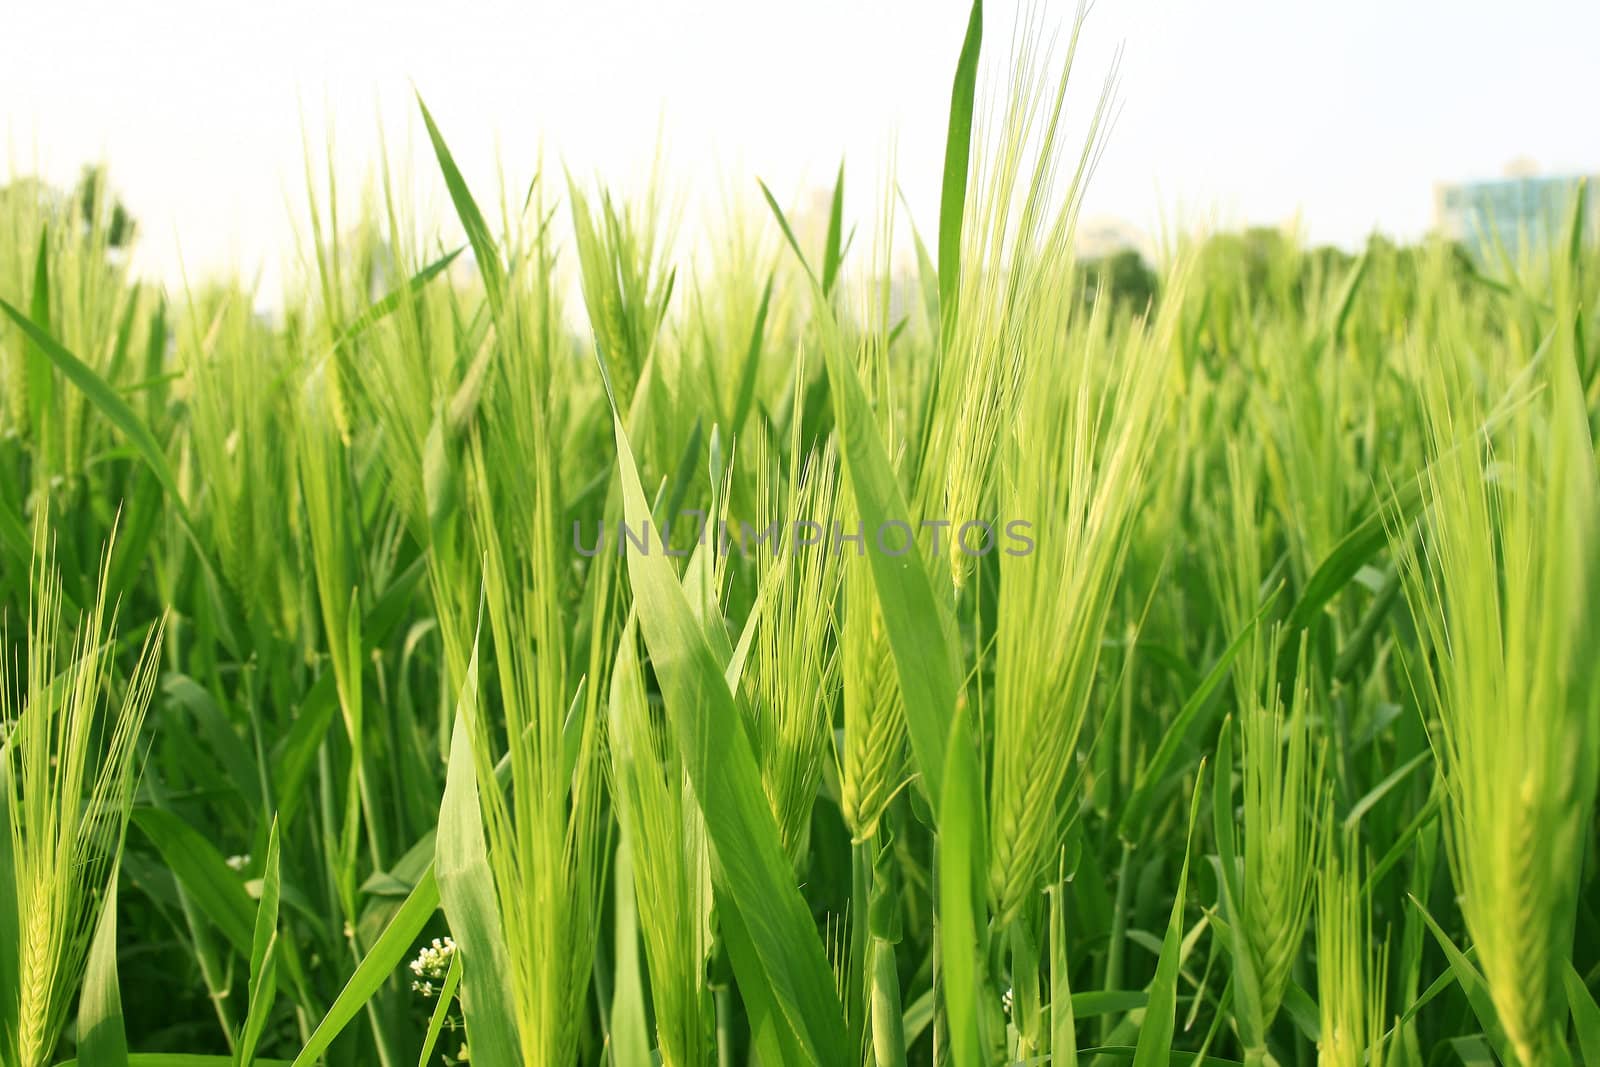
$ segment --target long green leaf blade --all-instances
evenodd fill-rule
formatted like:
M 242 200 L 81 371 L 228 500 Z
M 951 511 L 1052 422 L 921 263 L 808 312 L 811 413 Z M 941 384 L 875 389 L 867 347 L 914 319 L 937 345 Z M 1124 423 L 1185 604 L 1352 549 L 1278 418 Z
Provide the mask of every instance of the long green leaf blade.
M 461 956 L 463 973 L 461 999 L 472 1054 L 488 1063 L 515 1063 L 521 1054 L 510 994 L 512 979 L 492 873 L 489 865 L 472 747 L 472 724 L 477 714 L 478 664 L 476 646 L 467 669 L 457 709 L 436 845 L 435 867 L 444 909 Z
M 981 48 L 983 23 L 982 0 L 974 0 L 952 87 L 941 195 L 938 253 L 938 270 L 942 337 L 947 340 L 955 317 L 958 300 L 962 233 L 965 210 L 978 60 Z
M 718 876 L 748 935 L 750 954 L 735 953 L 734 966 L 741 983 L 762 982 L 771 988 L 779 1013 L 811 1061 L 839 1065 L 846 1061 L 842 1010 L 822 945 L 791 872 L 740 715 L 681 584 L 664 555 L 630 551 L 626 560 L 641 626 L 666 702 L 669 717 L 713 846 Z M 613 411 L 626 521 L 635 528 L 646 528 L 651 515 L 621 418 Z
M 1148 1005 L 1133 1059 L 1134 1067 L 1159 1067 L 1171 1062 L 1173 1038 L 1176 1024 L 1177 986 L 1181 961 L 1188 874 L 1195 827 L 1198 817 L 1202 793 L 1200 782 L 1205 768 L 1202 764 L 1192 799 L 1185 853 L 1176 889 L 1174 902 L 1159 956 L 1156 975 L 1150 986 Z
M 936 800 L 943 796 L 942 782 L 959 678 L 955 637 L 944 597 L 937 593 L 914 538 L 903 555 L 895 556 L 869 547 L 867 555 L 906 709 L 908 735 L 927 796 Z M 908 523 L 911 514 L 858 377 L 835 337 L 824 344 L 844 467 L 867 538 L 895 523 Z
M 129 1061 L 116 956 L 117 930 L 117 904 L 120 863 L 113 863 L 101 912 L 89 951 L 80 998 L 78 1024 L 78 1055 L 83 1067 L 128 1067 Z
M 363 959 L 293 1062 L 293 1067 L 307 1067 L 318 1062 L 332 1043 L 384 984 L 392 978 L 426 924 L 439 907 L 440 895 L 433 868 L 431 864 Z M 264 1067 L 267 1061 L 258 1061 L 258 1067 Z M 129 1067 L 140 1067 L 135 1061 Z
M 281 859 L 278 821 L 274 819 L 271 826 L 263 874 L 261 895 L 257 908 L 253 935 L 248 986 L 249 994 L 247 1014 L 236 1056 L 237 1067 L 248 1067 L 255 1062 L 255 1050 L 266 1024 L 276 993 L 277 984 L 276 969 L 279 932 L 278 919 L 281 896 Z
M 485 291 L 492 313 L 498 318 L 504 300 L 505 276 L 497 245 L 456 163 L 424 102 L 418 93 L 417 102 L 452 202 L 472 247 L 477 266 L 485 285 Z

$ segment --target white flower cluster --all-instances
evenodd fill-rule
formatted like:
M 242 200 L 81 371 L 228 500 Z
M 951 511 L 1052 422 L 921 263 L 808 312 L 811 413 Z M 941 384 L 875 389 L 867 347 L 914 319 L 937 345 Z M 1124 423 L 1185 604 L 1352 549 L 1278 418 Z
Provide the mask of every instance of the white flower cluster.
M 432 998 L 437 991 L 434 983 L 444 980 L 457 947 L 453 939 L 447 936 L 433 939 L 430 945 L 422 947 L 417 958 L 408 965 L 416 979 L 412 982 L 412 989 L 426 998 Z

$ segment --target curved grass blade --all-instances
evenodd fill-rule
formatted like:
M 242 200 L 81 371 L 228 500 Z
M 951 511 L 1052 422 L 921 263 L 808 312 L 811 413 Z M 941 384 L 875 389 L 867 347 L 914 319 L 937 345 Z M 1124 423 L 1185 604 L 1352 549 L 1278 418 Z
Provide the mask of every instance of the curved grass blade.
M 976 754 L 965 733 L 968 726 L 960 713 L 953 718 L 940 806 L 939 907 L 938 923 L 943 965 L 943 997 L 954 1062 L 958 1067 L 979 1067 L 987 1061 L 982 1005 L 985 1001 L 982 961 L 984 957 L 982 915 L 987 854 L 984 837 L 987 822 Z
M 487 1063 L 515 1063 L 521 1054 L 510 995 L 513 979 L 506 956 L 505 940 L 487 850 L 471 743 L 472 723 L 477 713 L 478 663 L 475 645 L 458 702 L 436 844 L 435 868 L 444 909 L 463 960 L 462 1006 L 473 1056 Z
M 941 191 L 938 260 L 941 336 L 946 339 L 955 320 L 959 287 L 961 241 L 967 188 L 977 68 L 982 38 L 982 0 L 974 0 L 953 83 Z
M 614 923 L 614 969 L 615 975 L 607 1033 L 612 1062 L 620 1067 L 648 1067 L 651 1063 L 649 1032 L 639 947 L 639 930 L 631 850 L 625 838 L 618 841 L 613 861 Z
M 307 1067 L 318 1062 L 331 1044 L 393 974 L 411 950 L 412 945 L 440 904 L 439 886 L 431 864 L 363 959 L 293 1062 L 293 1067 Z M 257 1067 L 267 1067 L 268 1061 L 257 1061 Z M 136 1060 L 129 1067 L 141 1067 Z M 170 1067 L 185 1067 L 179 1063 Z
M 1388 542 L 1390 530 L 1387 524 L 1408 522 L 1418 514 L 1424 503 L 1423 482 L 1414 478 L 1398 488 L 1394 494 L 1390 512 L 1380 509 L 1370 514 L 1344 536 L 1312 574 L 1289 616 L 1289 624 L 1296 629 L 1306 629 L 1317 619 L 1321 611 Z M 1285 647 L 1295 647 L 1295 642 L 1286 640 Z
M 164 487 L 186 526 L 193 526 L 178 492 L 177 480 L 163 448 L 143 421 L 122 398 L 120 394 L 106 383 L 95 371 L 60 344 L 49 332 L 1 297 L 0 308 L 22 330 L 28 341 L 53 362 L 127 438 Z
M 1076 1019 L 1080 1013 L 1070 989 L 1069 965 L 1066 952 L 1065 898 L 1067 884 L 1064 871 L 1049 891 L 1048 917 L 1050 976 L 1050 1047 L 1051 1063 L 1057 1067 L 1078 1067 Z M 1141 992 L 1137 1006 L 1142 1008 L 1148 999 Z
M 248 893 L 212 843 L 176 815 L 157 808 L 137 808 L 132 813 L 132 821 L 151 842 L 186 891 L 234 949 L 247 960 L 253 953 L 253 911 Z
M 239 613 L 229 601 L 227 590 L 179 492 L 177 479 L 164 450 L 144 421 L 100 375 L 63 346 L 45 330 L 1 297 L 0 308 L 51 361 L 129 441 L 160 483 L 205 573 L 209 591 L 219 603 L 214 620 L 219 626 L 219 636 L 230 652 L 239 653 L 239 644 L 231 622 Z
M 1364 815 L 1380 802 L 1390 791 L 1422 764 L 1432 759 L 1434 754 L 1432 749 L 1425 749 L 1397 768 L 1353 804 L 1343 823 L 1343 829 L 1352 830 Z
M 1569 1007 L 1583 1062 L 1587 1064 L 1600 1064 L 1600 1008 L 1574 967 L 1569 963 L 1564 979 Z
M 406 300 L 414 297 L 435 277 L 447 269 L 464 249 L 460 246 L 425 266 L 410 277 L 403 285 L 392 290 L 367 307 L 342 331 L 336 342 L 336 347 L 348 347 L 369 329 L 393 312 Z
M 757 181 L 765 200 L 776 219 L 784 236 L 808 278 L 815 285 L 820 285 L 785 214 L 770 190 L 762 180 Z
M 842 236 L 842 206 L 844 190 L 844 164 L 842 160 L 831 201 L 828 227 L 824 247 L 821 284 L 824 295 L 829 295 L 838 277 L 843 255 Z
M 1233 966 L 1232 981 L 1237 1008 L 1235 1016 L 1241 1042 L 1248 1049 L 1257 1049 L 1265 1038 L 1259 979 L 1243 922 L 1242 911 L 1245 899 L 1235 839 L 1234 809 L 1232 802 L 1232 716 L 1224 721 L 1219 737 L 1213 796 L 1214 834 L 1218 850 L 1217 864 L 1221 915 L 1228 932 L 1225 940 Z
M 48 417 L 54 410 L 54 381 L 50 360 L 39 344 L 30 340 L 25 346 L 27 400 L 29 423 L 37 442 L 41 445 L 45 442 L 44 430 Z M 31 317 L 47 333 L 53 332 L 50 322 L 49 225 L 42 228 L 38 245 L 30 307 Z
M 731 431 L 736 437 L 741 433 L 754 399 L 757 375 L 762 351 L 762 341 L 773 289 L 774 275 L 769 275 L 758 308 L 750 340 L 743 363 L 730 425 Z M 692 441 L 698 448 L 699 425 L 697 421 Z M 675 508 L 668 511 L 669 516 L 677 514 Z
M 1118 824 L 1118 831 L 1124 840 L 1136 842 L 1142 835 L 1157 793 L 1165 784 L 1173 765 L 1196 726 L 1203 712 L 1209 708 L 1211 695 L 1227 676 L 1234 660 L 1245 646 L 1270 604 L 1270 599 L 1257 614 L 1235 637 L 1192 693 L 1167 729 L 1138 786 L 1126 805 Z
M 1496 1011 L 1485 979 L 1437 923 L 1423 904 L 1415 896 L 1407 895 L 1418 911 L 1448 960 L 1451 972 L 1465 995 L 1479 1024 L 1493 1046 L 1502 1063 L 1512 1064 L 1518 1062 L 1513 1055 Z
M 174 715 L 170 726 L 182 729 L 192 729 L 206 744 L 229 780 L 253 811 L 265 810 L 267 806 L 261 793 L 260 780 L 252 754 L 235 731 L 234 725 L 212 694 L 189 676 L 174 672 L 163 676 L 160 689 L 172 710 L 185 709 L 193 716 L 193 727 Z
M 927 797 L 943 798 L 942 781 L 960 677 L 954 632 L 944 598 L 937 593 L 914 539 L 904 554 L 896 557 L 880 551 L 868 551 L 869 565 L 905 703 L 908 735 Z M 889 522 L 904 522 L 911 513 L 892 466 L 860 381 L 836 337 L 827 339 L 824 347 L 842 459 L 861 521 L 868 531 L 883 529 Z
M 828 1064 L 846 1062 L 844 1017 L 821 940 L 797 888 L 770 806 L 766 803 L 751 745 L 732 695 L 681 584 L 665 555 L 630 551 L 626 557 L 638 615 L 678 745 L 713 846 L 716 876 L 747 937 L 746 952 L 733 940 L 729 944 L 740 986 L 760 982 L 770 990 L 777 1012 L 808 1060 Z M 613 405 L 625 519 L 635 529 L 650 522 L 650 512 L 625 429 Z
M 431 1058 L 461 979 L 461 958 L 459 954 L 452 954 L 451 962 L 440 991 L 435 1009 L 430 1018 L 417 1067 L 428 1067 Z
M 129 1061 L 116 960 L 118 883 L 120 870 L 120 858 L 113 865 L 108 879 L 106 895 L 87 958 L 78 1016 L 78 1056 L 84 1067 L 127 1067 Z
M 1152 1067 L 1173 1062 L 1171 1045 L 1175 1030 L 1177 999 L 1177 983 L 1181 961 L 1184 926 L 1183 920 L 1194 831 L 1200 806 L 1204 765 L 1202 761 L 1192 799 L 1185 853 L 1172 909 L 1157 966 L 1157 970 L 1149 990 L 1149 1001 L 1133 1058 L 1134 1067 Z M 1219 766 L 1219 776 L 1227 771 Z
M 419 93 L 417 102 L 451 199 L 472 248 L 479 272 L 483 279 L 487 298 L 492 314 L 498 319 L 502 307 L 506 281 L 497 246 L 473 197 L 443 138 Z
M 237 1067 L 250 1067 L 255 1061 L 254 1053 L 266 1024 L 276 993 L 277 985 L 278 931 L 277 927 L 281 892 L 281 868 L 279 826 L 275 817 L 270 829 L 260 897 L 257 909 L 253 935 L 248 986 L 249 998 L 247 1013 L 235 1059 Z
M 287 825 L 292 825 L 305 796 L 304 784 L 313 768 L 316 754 L 338 710 L 334 673 L 330 670 L 322 674 L 306 694 L 287 734 L 276 746 L 272 758 L 272 783 L 279 805 L 279 818 Z

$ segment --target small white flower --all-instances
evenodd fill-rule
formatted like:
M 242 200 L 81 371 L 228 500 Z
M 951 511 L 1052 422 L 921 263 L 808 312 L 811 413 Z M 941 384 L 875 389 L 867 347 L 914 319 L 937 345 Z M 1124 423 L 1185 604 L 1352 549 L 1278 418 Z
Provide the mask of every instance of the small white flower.
M 453 938 L 433 938 L 431 945 L 425 946 L 420 950 L 417 958 L 410 962 L 409 969 L 416 979 L 412 984 L 412 989 L 426 998 L 434 997 L 436 991 L 434 983 L 443 980 L 447 973 L 456 948 Z
M 236 872 L 241 872 L 250 864 L 251 857 L 247 854 L 229 856 L 225 862 L 228 867 Z
M 1002 1006 L 1005 1013 L 1009 1016 L 1012 1014 L 1014 1006 L 1014 990 L 1009 987 L 1002 993 Z

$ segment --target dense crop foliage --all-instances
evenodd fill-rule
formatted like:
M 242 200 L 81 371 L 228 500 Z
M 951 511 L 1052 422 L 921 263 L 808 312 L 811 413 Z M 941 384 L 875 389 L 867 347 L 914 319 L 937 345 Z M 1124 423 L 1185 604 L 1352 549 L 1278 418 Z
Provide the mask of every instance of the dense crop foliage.
M 462 244 L 443 243 L 386 179 L 353 223 L 314 177 L 305 288 L 270 320 L 237 285 L 166 295 L 129 277 L 122 208 L 17 182 L 0 193 L 0 1064 L 643 1064 L 1162 1064 L 1600 1064 L 1600 847 L 1593 820 L 1600 759 L 1600 465 L 1600 261 L 1575 210 L 1560 243 L 1474 263 L 1445 243 L 1312 253 L 1275 231 L 1179 240 L 1131 293 L 1075 261 L 1073 227 L 1103 136 L 1104 95 L 1086 147 L 1063 143 L 1070 59 L 1023 43 L 1010 80 L 980 92 L 981 5 L 956 64 L 938 229 L 913 231 L 887 189 L 867 231 L 849 229 L 842 169 L 826 219 L 791 218 L 768 190 L 693 251 L 673 239 L 666 200 L 627 201 L 545 170 L 493 209 L 456 169 L 443 131 L 420 109 Z

